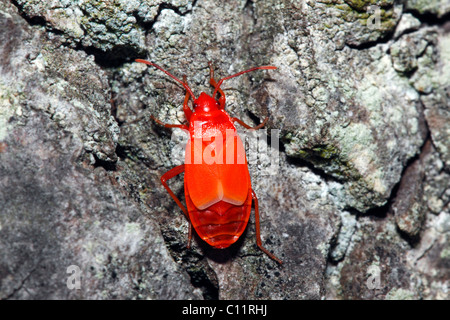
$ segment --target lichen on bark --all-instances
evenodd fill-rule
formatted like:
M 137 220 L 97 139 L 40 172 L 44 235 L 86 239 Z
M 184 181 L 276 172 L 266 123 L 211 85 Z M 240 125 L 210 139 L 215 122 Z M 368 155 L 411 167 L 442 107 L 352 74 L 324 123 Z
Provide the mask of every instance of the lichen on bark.
M 0 0 L 0 20 L 5 27 L 0 32 L 0 216 L 0 297 L 15 299 L 37 298 L 236 299 L 445 299 L 448 285 L 450 200 L 449 34 L 445 24 L 449 9 L 443 1 L 334 1 L 231 1 L 223 2 L 176 0 L 172 1 L 78 0 L 36 1 Z M 255 125 L 268 115 L 267 130 L 279 129 L 280 140 L 277 167 L 268 169 L 264 156 L 249 162 L 252 185 L 259 198 L 263 245 L 285 262 L 281 268 L 256 248 L 254 218 L 237 244 L 226 250 L 212 249 L 195 236 L 191 250 L 186 248 L 189 227 L 183 214 L 161 186 L 159 176 L 180 162 L 184 156 L 173 132 L 150 121 L 150 114 L 167 123 L 182 123 L 184 91 L 180 85 L 157 70 L 133 62 L 133 58 L 148 58 L 180 78 L 185 74 L 194 93 L 210 92 L 208 60 L 213 62 L 217 79 L 256 65 L 276 65 L 278 70 L 256 72 L 224 82 L 228 113 Z M 83 275 L 80 291 L 65 286 L 69 265 L 78 265 Z M 184 200 L 182 176 L 169 182 L 177 195 Z

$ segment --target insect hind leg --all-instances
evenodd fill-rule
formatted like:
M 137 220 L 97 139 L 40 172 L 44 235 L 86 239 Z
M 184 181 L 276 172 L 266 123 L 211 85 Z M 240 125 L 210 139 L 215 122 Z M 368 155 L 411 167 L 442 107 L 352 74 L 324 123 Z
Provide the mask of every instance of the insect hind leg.
M 251 190 L 252 194 L 252 198 L 255 204 L 255 211 L 256 239 L 257 245 L 261 251 L 262 251 L 273 260 L 280 264 L 281 266 L 282 262 L 282 261 L 275 256 L 262 246 L 262 242 L 260 234 L 260 226 L 259 213 L 259 209 L 258 200 L 256 194 L 253 189 Z

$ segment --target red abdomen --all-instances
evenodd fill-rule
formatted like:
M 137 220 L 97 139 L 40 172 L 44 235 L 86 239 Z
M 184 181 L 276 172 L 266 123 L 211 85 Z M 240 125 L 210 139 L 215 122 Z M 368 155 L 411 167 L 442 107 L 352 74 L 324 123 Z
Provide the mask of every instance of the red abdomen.
M 238 240 L 244 231 L 247 225 L 251 211 L 252 198 L 251 191 L 250 189 L 246 200 L 242 205 L 238 206 L 228 203 L 224 201 L 220 201 L 203 210 L 196 208 L 191 199 L 187 188 L 187 184 L 185 184 L 186 203 L 191 223 L 199 236 L 210 245 L 217 248 L 227 248 Z

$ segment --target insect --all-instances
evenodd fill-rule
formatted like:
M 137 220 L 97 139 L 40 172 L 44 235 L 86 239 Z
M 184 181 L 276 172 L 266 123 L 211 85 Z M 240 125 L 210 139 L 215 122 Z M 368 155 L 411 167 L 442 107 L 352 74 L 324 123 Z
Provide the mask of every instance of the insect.
M 202 92 L 197 99 L 189 86 L 185 76 L 180 80 L 156 64 L 142 59 L 134 60 L 155 67 L 181 84 L 186 90 L 183 109 L 188 124 L 166 124 L 151 116 L 154 121 L 167 128 L 179 128 L 189 131 L 189 138 L 186 146 L 185 163 L 170 170 L 160 177 L 164 187 L 180 208 L 190 223 L 188 241 L 188 249 L 192 238 L 192 227 L 196 230 L 198 236 L 214 248 L 227 248 L 238 240 L 248 224 L 253 200 L 255 208 L 256 242 L 258 247 L 272 259 L 282 264 L 281 260 L 264 248 L 261 241 L 258 199 L 252 187 L 243 143 L 236 132 L 235 121 L 247 129 L 259 129 L 266 124 L 268 117 L 258 126 L 252 127 L 246 124 L 241 120 L 230 116 L 225 110 L 226 96 L 220 87 L 224 81 L 252 71 L 261 69 L 270 70 L 277 68 L 273 66 L 265 66 L 255 67 L 226 77 L 216 82 L 214 78 L 214 72 L 211 61 L 209 65 L 210 71 L 210 84 L 215 88 L 212 96 Z M 184 172 L 185 207 L 168 185 L 167 181 Z M 188 106 L 189 98 L 193 100 L 194 111 Z M 216 100 L 217 93 L 221 96 Z

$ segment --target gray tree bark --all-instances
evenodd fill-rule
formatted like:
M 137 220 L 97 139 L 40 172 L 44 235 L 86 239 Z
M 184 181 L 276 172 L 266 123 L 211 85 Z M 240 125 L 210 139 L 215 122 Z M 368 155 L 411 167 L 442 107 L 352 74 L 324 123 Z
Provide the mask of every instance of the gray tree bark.
M 265 1 L 59 0 L 0 0 L 0 187 L 0 299 L 447 299 L 450 264 L 450 43 L 450 1 L 382 0 Z M 194 93 L 210 93 L 208 61 L 214 62 L 217 79 L 257 65 L 275 65 L 277 70 L 253 72 L 224 83 L 228 113 L 255 126 L 266 117 L 270 118 L 265 130 L 274 139 L 268 149 L 248 151 L 252 185 L 259 198 L 263 245 L 285 262 L 281 267 L 257 249 L 253 216 L 241 240 L 226 250 L 213 249 L 195 235 L 191 250 L 187 248 L 188 222 L 158 180 L 163 173 L 184 161 L 176 130 L 166 129 L 150 120 L 150 114 L 166 123 L 183 123 L 184 88 L 161 72 L 133 61 L 143 57 L 166 68 L 178 78 L 185 74 Z M 170 180 L 172 189 L 184 201 L 183 178 Z M 274 167 L 267 154 L 277 154 Z

